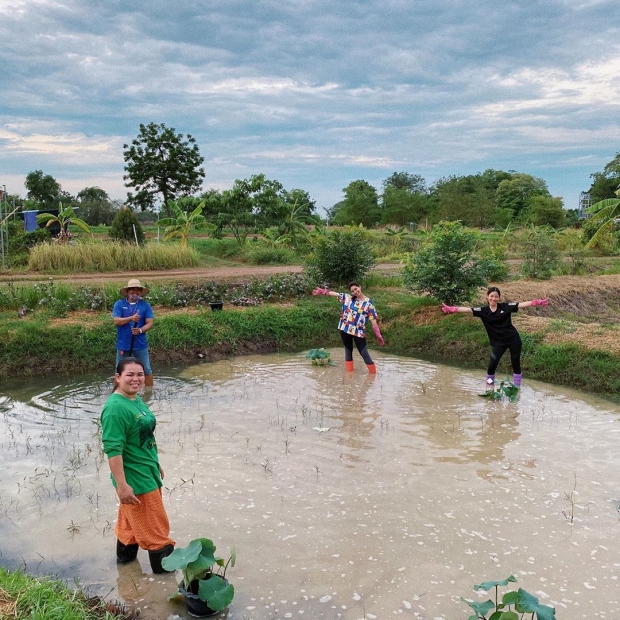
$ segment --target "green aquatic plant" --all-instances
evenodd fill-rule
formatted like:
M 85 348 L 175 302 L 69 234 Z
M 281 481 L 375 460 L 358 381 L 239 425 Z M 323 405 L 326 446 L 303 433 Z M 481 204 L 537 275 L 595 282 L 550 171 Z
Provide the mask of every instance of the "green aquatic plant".
M 528 620 L 534 620 L 535 616 L 539 620 L 556 620 L 554 608 L 540 603 L 536 597 L 520 587 L 517 591 L 510 590 L 503 595 L 500 603 L 498 590 L 499 586 L 506 587 L 510 583 L 516 583 L 517 579 L 512 575 L 502 581 L 487 581 L 473 586 L 475 591 L 483 590 L 488 591 L 495 588 L 495 601 L 490 600 L 480 603 L 461 597 L 461 600 L 469 605 L 475 613 L 466 620 L 520 620 L 526 618 L 526 614 L 532 614 L 527 616 Z
M 512 382 L 507 378 L 500 382 L 496 389 L 495 383 L 490 389 L 479 395 L 484 398 L 488 398 L 497 401 L 501 401 L 504 397 L 508 398 L 510 402 L 517 402 L 520 389 Z
M 168 571 L 181 570 L 184 580 L 178 590 L 183 594 L 183 590 L 199 596 L 200 600 L 205 601 L 212 610 L 219 611 L 229 606 L 234 597 L 234 586 L 226 580 L 226 571 L 229 566 L 234 568 L 236 561 L 236 552 L 233 547 L 228 560 L 215 556 L 216 548 L 211 539 L 199 538 L 191 541 L 186 548 L 177 548 L 168 556 L 162 559 L 162 567 Z M 180 594 L 176 593 L 169 597 L 170 600 L 175 598 Z
M 324 365 L 335 366 L 336 364 L 332 361 L 330 356 L 330 352 L 323 348 L 317 349 L 312 349 L 307 353 L 305 357 L 311 360 L 313 365 L 318 365 L 322 366 Z

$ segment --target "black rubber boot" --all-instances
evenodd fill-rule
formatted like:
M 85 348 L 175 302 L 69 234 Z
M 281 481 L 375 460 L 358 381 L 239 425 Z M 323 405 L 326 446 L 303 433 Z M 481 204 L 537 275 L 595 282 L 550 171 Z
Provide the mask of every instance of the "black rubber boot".
M 150 563 L 154 574 L 161 574 L 171 572 L 164 569 L 161 564 L 163 558 L 169 556 L 174 550 L 174 545 L 170 544 L 161 549 L 153 551 L 148 550 Z
M 117 563 L 123 564 L 131 562 L 135 560 L 140 546 L 136 543 L 136 544 L 125 545 L 118 540 L 117 541 Z

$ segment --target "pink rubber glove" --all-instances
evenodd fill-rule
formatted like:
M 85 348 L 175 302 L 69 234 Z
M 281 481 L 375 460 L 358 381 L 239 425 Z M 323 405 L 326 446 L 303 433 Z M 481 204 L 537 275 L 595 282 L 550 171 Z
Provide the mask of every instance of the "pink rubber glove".
M 535 299 L 531 301 L 531 306 L 547 306 L 548 304 L 548 299 Z
M 442 312 L 447 313 L 445 314 L 451 313 L 455 313 L 459 310 L 457 306 L 449 306 L 444 303 L 443 305 L 442 303 Z
M 312 292 L 313 295 L 329 295 L 330 291 L 329 289 L 325 288 L 317 287 L 319 288 L 314 289 Z
M 372 323 L 372 327 L 376 337 L 380 346 L 385 346 L 385 343 L 384 339 L 381 334 L 378 324 L 374 323 Z

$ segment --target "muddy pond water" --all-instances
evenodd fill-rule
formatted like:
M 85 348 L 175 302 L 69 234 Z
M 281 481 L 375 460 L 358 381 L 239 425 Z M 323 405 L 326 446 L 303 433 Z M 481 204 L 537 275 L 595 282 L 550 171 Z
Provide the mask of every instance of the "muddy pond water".
M 557 620 L 620 618 L 620 407 L 593 396 L 526 380 L 518 403 L 488 401 L 479 397 L 485 374 L 374 352 L 379 373 L 372 377 L 358 359 L 354 373 L 345 373 L 341 351 L 332 351 L 337 367 L 313 367 L 303 354 L 243 357 L 158 372 L 155 389 L 144 396 L 159 420 L 156 433 L 165 475 L 164 497 L 177 545 L 184 546 L 194 537 L 212 537 L 223 557 L 235 545 L 238 563 L 227 575 L 237 590 L 234 603 L 217 617 L 233 620 L 301 619 L 383 619 L 392 617 L 457 620 L 471 615 L 461 596 L 481 601 L 489 597 L 472 591 L 474 583 L 516 575 L 519 585 L 556 609 Z M 144 619 L 188 618 L 183 603 L 166 600 L 176 589 L 176 575 L 152 576 L 145 551 L 130 565 L 116 566 L 114 526 L 117 504 L 105 458 L 101 453 L 98 417 L 111 385 L 111 374 L 3 383 L 0 395 L 0 565 L 79 581 L 89 591 L 140 608 Z

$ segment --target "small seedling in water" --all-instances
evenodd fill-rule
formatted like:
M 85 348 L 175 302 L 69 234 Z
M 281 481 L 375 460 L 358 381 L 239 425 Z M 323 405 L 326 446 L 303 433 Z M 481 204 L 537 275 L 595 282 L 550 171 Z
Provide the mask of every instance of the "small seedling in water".
M 288 454 L 289 454 L 289 447 L 291 443 L 290 440 L 286 439 L 284 441 L 285 449 L 285 453 Z
M 319 472 L 319 467 L 318 465 L 314 465 L 314 466 L 316 473 L 317 480 L 319 479 L 320 471 Z
M 491 389 L 486 390 L 483 394 L 478 395 L 484 398 L 488 398 L 495 401 L 501 401 L 504 397 L 508 398 L 510 402 L 517 402 L 520 389 L 512 382 L 507 377 L 505 380 L 500 382 L 497 391 L 494 384 Z
M 270 473 L 271 473 L 270 463 L 270 459 L 269 458 L 265 458 L 265 459 L 261 465 L 263 467 L 264 471 L 265 474 Z
M 67 528 L 71 535 L 75 535 L 75 534 L 80 532 L 80 526 L 71 521 L 70 525 Z

